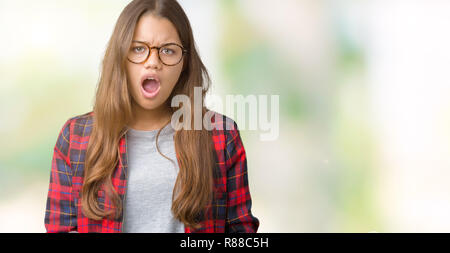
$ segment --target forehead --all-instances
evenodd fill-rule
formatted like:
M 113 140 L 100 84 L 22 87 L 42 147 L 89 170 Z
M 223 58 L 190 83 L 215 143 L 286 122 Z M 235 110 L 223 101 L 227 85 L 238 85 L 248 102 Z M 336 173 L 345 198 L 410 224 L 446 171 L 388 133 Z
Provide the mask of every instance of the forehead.
M 177 31 L 174 25 L 166 18 L 159 17 L 152 14 L 144 14 L 140 19 L 136 26 L 134 34 L 133 40 L 143 41 L 148 43 L 151 45 L 159 45 L 165 43 L 173 42 L 181 44 L 181 42 Z

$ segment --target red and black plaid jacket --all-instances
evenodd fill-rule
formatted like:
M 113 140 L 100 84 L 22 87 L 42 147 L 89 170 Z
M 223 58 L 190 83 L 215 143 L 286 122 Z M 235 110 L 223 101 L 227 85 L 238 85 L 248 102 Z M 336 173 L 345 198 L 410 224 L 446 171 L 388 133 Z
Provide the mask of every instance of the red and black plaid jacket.
M 99 221 L 89 219 L 81 212 L 80 201 L 80 193 L 83 181 L 85 155 L 93 124 L 93 111 L 86 114 L 69 119 L 64 125 L 59 135 L 54 149 L 45 217 L 45 227 L 48 232 L 97 232 L 118 233 L 122 231 L 123 215 L 116 219 L 105 218 Z M 259 226 L 259 220 L 251 214 L 251 197 L 249 192 L 246 155 L 236 122 L 227 117 L 217 113 L 219 120 L 213 121 L 213 126 L 222 126 L 222 128 L 213 129 L 213 141 L 217 157 L 214 176 L 214 197 L 212 201 L 198 216 L 201 225 L 200 229 L 185 228 L 185 233 L 217 233 L 240 232 L 256 232 Z M 119 162 L 113 175 L 112 182 L 115 189 L 123 200 L 127 185 L 126 176 L 127 165 L 126 144 L 126 138 L 122 137 L 119 143 L 120 156 Z M 98 193 L 98 201 L 103 208 L 111 208 L 112 202 L 101 189 Z

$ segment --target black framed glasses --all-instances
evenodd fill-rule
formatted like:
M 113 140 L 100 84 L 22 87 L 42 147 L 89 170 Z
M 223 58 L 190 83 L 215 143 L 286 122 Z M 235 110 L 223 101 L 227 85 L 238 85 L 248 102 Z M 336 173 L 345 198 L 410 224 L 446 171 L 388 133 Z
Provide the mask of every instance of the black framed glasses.
M 165 65 L 170 66 L 174 66 L 180 63 L 184 56 L 188 51 L 181 46 L 175 43 L 168 43 L 163 45 L 159 47 L 151 47 L 145 42 L 137 41 L 133 41 L 130 47 L 127 58 L 131 63 L 139 64 L 143 63 L 148 60 L 150 56 L 153 49 L 157 49 L 159 60 Z

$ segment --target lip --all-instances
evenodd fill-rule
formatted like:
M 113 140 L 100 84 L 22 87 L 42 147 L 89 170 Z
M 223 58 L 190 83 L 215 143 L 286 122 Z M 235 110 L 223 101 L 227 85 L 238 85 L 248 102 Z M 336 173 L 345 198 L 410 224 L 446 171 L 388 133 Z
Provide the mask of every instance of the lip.
M 141 80 L 141 89 L 142 93 L 145 98 L 149 98 L 150 99 L 155 97 L 158 95 L 161 88 L 161 84 L 160 80 L 158 76 L 154 74 L 147 74 L 143 76 Z M 147 78 L 152 78 L 159 83 L 159 87 L 158 88 L 155 92 L 150 93 L 144 90 L 143 85 L 144 80 L 149 79 Z
M 147 74 L 142 77 L 140 83 L 141 85 L 141 87 L 144 81 L 145 80 L 149 78 L 153 78 L 154 79 L 159 83 L 161 84 L 159 77 L 155 74 Z

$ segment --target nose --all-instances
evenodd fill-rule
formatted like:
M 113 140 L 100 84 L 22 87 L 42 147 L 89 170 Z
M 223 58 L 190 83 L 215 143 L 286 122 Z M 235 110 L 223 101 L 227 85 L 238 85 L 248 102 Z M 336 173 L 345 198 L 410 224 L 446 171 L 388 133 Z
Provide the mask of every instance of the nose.
M 155 48 L 150 50 L 150 54 L 147 60 L 144 64 L 145 68 L 160 69 L 162 65 L 162 64 L 160 61 L 158 53 L 158 49 Z

